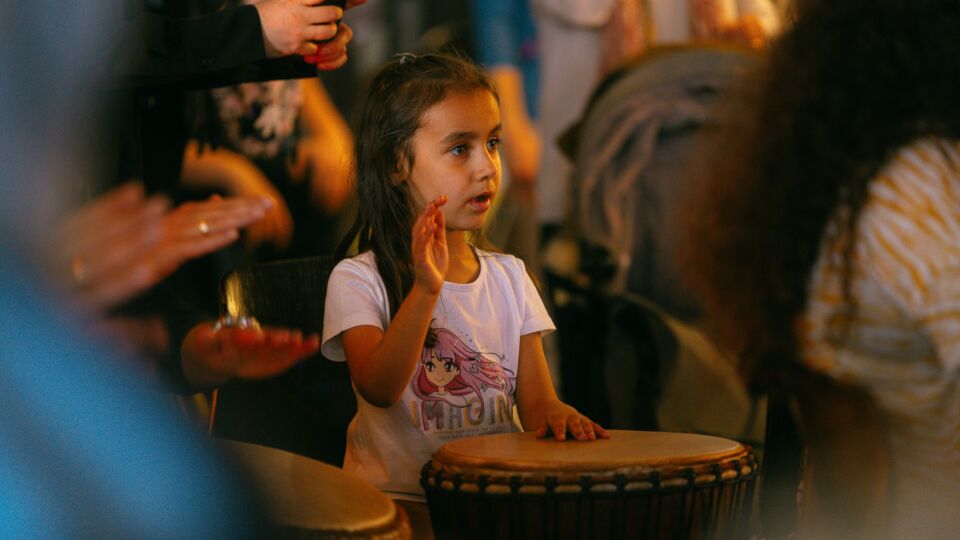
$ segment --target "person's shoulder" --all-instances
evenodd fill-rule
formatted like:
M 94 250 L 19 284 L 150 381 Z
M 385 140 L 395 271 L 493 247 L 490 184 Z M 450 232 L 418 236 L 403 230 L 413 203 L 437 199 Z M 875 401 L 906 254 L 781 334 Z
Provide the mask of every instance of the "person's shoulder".
M 934 138 L 922 139 L 900 149 L 880 173 L 871 187 L 871 196 L 878 200 L 891 202 L 885 206 L 886 211 L 903 214 L 903 217 L 916 218 L 928 217 L 932 210 L 946 215 L 940 216 L 955 221 L 960 214 L 960 207 L 955 204 L 960 190 L 960 143 Z
M 375 256 L 372 251 L 366 251 L 355 256 L 343 259 L 337 263 L 333 270 L 333 275 L 359 275 L 377 275 L 377 269 Z
M 484 260 L 485 265 L 491 274 L 500 274 L 505 275 L 512 279 L 516 279 L 523 278 L 526 274 L 526 270 L 524 262 L 519 258 L 511 254 L 477 249 L 477 255 Z
M 476 249 L 477 256 L 484 259 L 489 264 L 494 264 L 502 266 L 523 268 L 524 264 L 522 260 L 512 254 L 479 249 Z
M 858 218 L 857 235 L 861 259 L 866 270 L 876 276 L 881 283 L 889 284 L 895 295 L 915 306 L 920 304 L 928 287 L 947 268 L 960 267 L 960 149 L 956 142 L 929 138 L 917 141 L 900 149 L 871 183 L 868 198 Z

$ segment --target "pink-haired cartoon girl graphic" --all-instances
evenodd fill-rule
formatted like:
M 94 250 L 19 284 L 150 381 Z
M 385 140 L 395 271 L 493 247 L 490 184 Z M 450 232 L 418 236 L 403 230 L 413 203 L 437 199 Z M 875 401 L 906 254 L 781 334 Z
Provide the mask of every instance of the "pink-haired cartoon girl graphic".
M 499 355 L 475 351 L 468 346 L 453 332 L 442 328 L 433 330 L 435 338 L 422 351 L 417 373 L 412 383 L 415 394 L 425 401 L 442 401 L 455 406 L 464 407 L 473 394 L 479 398 L 481 415 L 484 407 L 483 391 L 489 388 L 495 388 L 508 395 L 512 394 L 514 385 L 512 372 L 502 367 Z

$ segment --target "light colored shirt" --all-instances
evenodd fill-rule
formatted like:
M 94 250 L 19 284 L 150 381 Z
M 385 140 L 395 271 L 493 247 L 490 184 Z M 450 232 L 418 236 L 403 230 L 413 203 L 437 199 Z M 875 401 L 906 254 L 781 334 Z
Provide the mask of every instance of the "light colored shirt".
M 519 430 L 513 414 L 518 369 L 520 338 L 524 335 L 555 330 L 535 287 L 520 260 L 512 256 L 479 251 L 480 273 L 474 282 L 463 284 L 445 282 L 433 313 L 432 328 L 436 337 L 435 345 L 424 348 L 412 378 L 398 402 L 386 409 L 371 405 L 357 392 L 358 412 L 348 428 L 344 469 L 360 476 L 395 498 L 424 500 L 419 481 L 420 470 L 444 442 L 463 437 Z M 341 335 L 347 329 L 367 325 L 386 330 L 391 320 L 386 290 L 377 270 L 372 251 L 341 261 L 331 273 L 326 299 L 322 354 L 333 361 L 345 361 Z
M 939 537 L 945 530 L 960 531 L 957 503 L 960 498 L 960 148 L 956 144 L 927 139 L 901 150 L 870 185 L 868 197 L 857 224 L 851 274 L 851 292 L 856 308 L 848 318 L 847 334 L 838 331 L 830 321 L 843 314 L 840 240 L 825 242 L 813 273 L 805 319 L 804 360 L 809 366 L 868 389 L 876 402 L 889 430 L 891 471 L 889 491 L 892 498 L 891 521 L 897 529 L 891 537 L 916 538 Z
M 652 42 L 658 45 L 689 43 L 693 37 L 691 19 L 691 3 L 687 0 L 646 0 L 654 31 Z M 776 35 L 780 28 L 780 18 L 776 7 L 768 0 L 715 0 L 717 16 L 722 23 L 731 24 L 748 15 L 756 17 L 766 36 L 770 37 Z

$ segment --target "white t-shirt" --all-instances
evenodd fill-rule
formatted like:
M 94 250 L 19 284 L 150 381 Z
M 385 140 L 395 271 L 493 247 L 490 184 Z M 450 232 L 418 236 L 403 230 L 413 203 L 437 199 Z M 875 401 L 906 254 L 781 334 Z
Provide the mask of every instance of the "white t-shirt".
M 465 284 L 445 282 L 435 308 L 431 326 L 437 338 L 433 348 L 425 348 L 411 379 L 398 402 L 387 408 L 372 406 L 357 392 L 358 412 L 348 428 L 344 469 L 364 478 L 393 497 L 424 500 L 419 481 L 420 470 L 442 444 L 453 439 L 483 434 L 520 431 L 512 418 L 518 369 L 520 337 L 531 333 L 551 331 L 555 328 L 535 287 L 520 260 L 512 256 L 479 251 L 480 273 L 475 281 Z M 371 251 L 340 262 L 333 271 L 328 284 L 321 353 L 334 361 L 346 361 L 340 334 L 350 328 L 367 325 L 386 329 L 390 321 L 388 297 Z

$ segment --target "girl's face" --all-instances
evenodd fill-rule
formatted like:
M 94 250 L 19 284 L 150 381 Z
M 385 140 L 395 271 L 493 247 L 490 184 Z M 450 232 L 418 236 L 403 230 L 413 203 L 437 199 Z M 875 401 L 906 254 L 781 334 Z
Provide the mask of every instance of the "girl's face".
M 414 134 L 412 144 L 414 156 L 413 165 L 407 178 L 414 197 L 420 208 L 443 193 L 449 200 L 441 209 L 446 220 L 446 229 L 466 231 L 479 229 L 484 223 L 500 184 L 501 176 L 501 165 L 499 153 L 501 128 L 499 107 L 493 95 L 484 88 L 471 91 L 452 93 L 426 111 L 421 120 L 421 126 Z
M 441 358 L 432 353 L 430 359 L 424 363 L 424 367 L 427 379 L 438 388 L 447 386 L 459 373 L 460 370 L 452 360 Z

